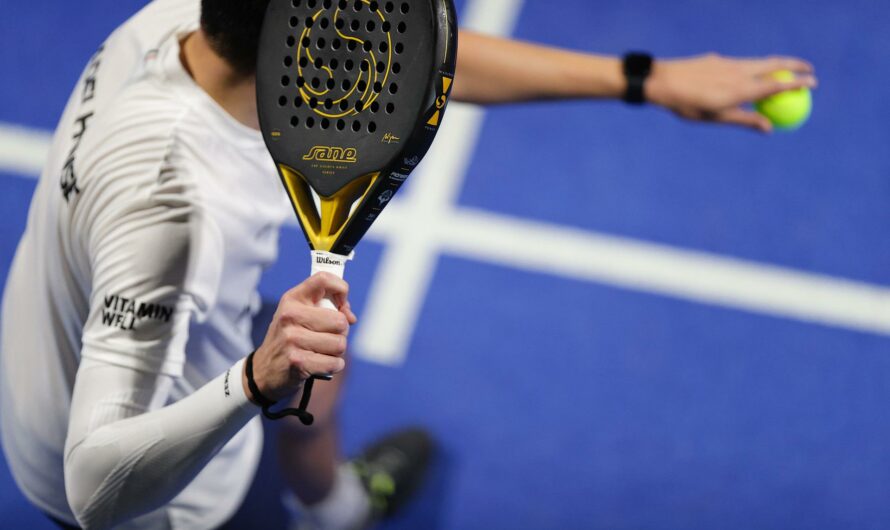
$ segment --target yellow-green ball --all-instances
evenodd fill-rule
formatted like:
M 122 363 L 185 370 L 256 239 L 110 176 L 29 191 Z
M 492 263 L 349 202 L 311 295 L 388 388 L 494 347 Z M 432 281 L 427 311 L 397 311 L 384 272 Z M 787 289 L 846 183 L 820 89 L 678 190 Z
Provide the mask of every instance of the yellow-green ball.
M 809 118 L 812 110 L 812 97 L 809 89 L 804 87 L 799 89 L 786 91 L 779 93 L 756 102 L 754 106 L 758 112 L 768 118 L 776 130 L 790 131 L 795 130 L 802 126 Z M 772 74 L 774 78 L 783 81 L 791 81 L 795 79 L 795 74 L 789 71 L 779 71 Z

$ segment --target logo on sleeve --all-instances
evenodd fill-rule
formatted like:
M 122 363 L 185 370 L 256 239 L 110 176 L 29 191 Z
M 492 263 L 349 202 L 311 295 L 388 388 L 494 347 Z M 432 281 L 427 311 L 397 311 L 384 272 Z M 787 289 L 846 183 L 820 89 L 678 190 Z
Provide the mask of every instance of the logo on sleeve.
M 163 304 L 139 302 L 139 300 L 118 295 L 106 295 L 104 299 L 104 306 L 102 310 L 102 322 L 105 326 L 119 328 L 125 330 L 133 330 L 147 321 L 169 323 L 174 311 L 172 307 Z

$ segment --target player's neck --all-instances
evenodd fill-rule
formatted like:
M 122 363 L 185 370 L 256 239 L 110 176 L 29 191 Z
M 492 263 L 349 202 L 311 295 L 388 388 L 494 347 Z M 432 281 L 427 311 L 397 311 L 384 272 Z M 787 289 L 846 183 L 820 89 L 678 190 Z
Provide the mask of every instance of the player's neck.
M 245 76 L 238 73 L 212 49 L 203 31 L 199 29 L 188 36 L 181 42 L 181 60 L 185 68 L 200 87 L 206 92 L 225 110 L 239 122 L 254 129 L 259 129 L 256 101 L 256 85 L 254 76 Z

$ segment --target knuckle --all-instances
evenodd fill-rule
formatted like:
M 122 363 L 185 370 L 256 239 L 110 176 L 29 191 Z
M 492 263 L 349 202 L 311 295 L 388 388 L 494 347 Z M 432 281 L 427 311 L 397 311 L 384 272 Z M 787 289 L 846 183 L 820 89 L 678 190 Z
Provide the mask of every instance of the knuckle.
M 336 315 L 336 328 L 339 333 L 345 333 L 349 328 L 349 323 L 347 317 L 343 314 L 338 312 Z
M 284 332 L 286 341 L 289 344 L 295 346 L 300 346 L 304 339 L 304 333 L 302 328 L 295 326 L 291 326 L 286 328 Z
M 346 337 L 342 335 L 337 335 L 336 338 L 335 351 L 338 356 L 342 356 L 346 353 L 348 346 L 348 341 Z
M 345 368 L 346 364 L 345 360 L 341 358 L 337 358 L 336 360 L 335 358 L 334 371 L 337 372 L 342 372 Z

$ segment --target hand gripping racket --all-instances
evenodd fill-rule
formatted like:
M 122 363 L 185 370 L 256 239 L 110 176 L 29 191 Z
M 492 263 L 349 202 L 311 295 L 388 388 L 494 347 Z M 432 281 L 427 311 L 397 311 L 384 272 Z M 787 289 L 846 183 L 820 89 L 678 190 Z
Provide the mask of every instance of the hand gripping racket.
M 325 270 L 341 276 L 354 248 L 429 149 L 441 123 L 454 78 L 458 35 L 453 0 L 270 0 L 260 39 L 257 75 L 257 99 L 261 130 L 312 252 L 312 274 Z M 330 375 L 318 374 L 306 382 L 299 408 L 266 413 L 270 418 L 294 415 L 309 426 L 314 418 L 306 410 L 315 378 L 330 380 Z M 330 299 L 320 305 L 335 309 Z

